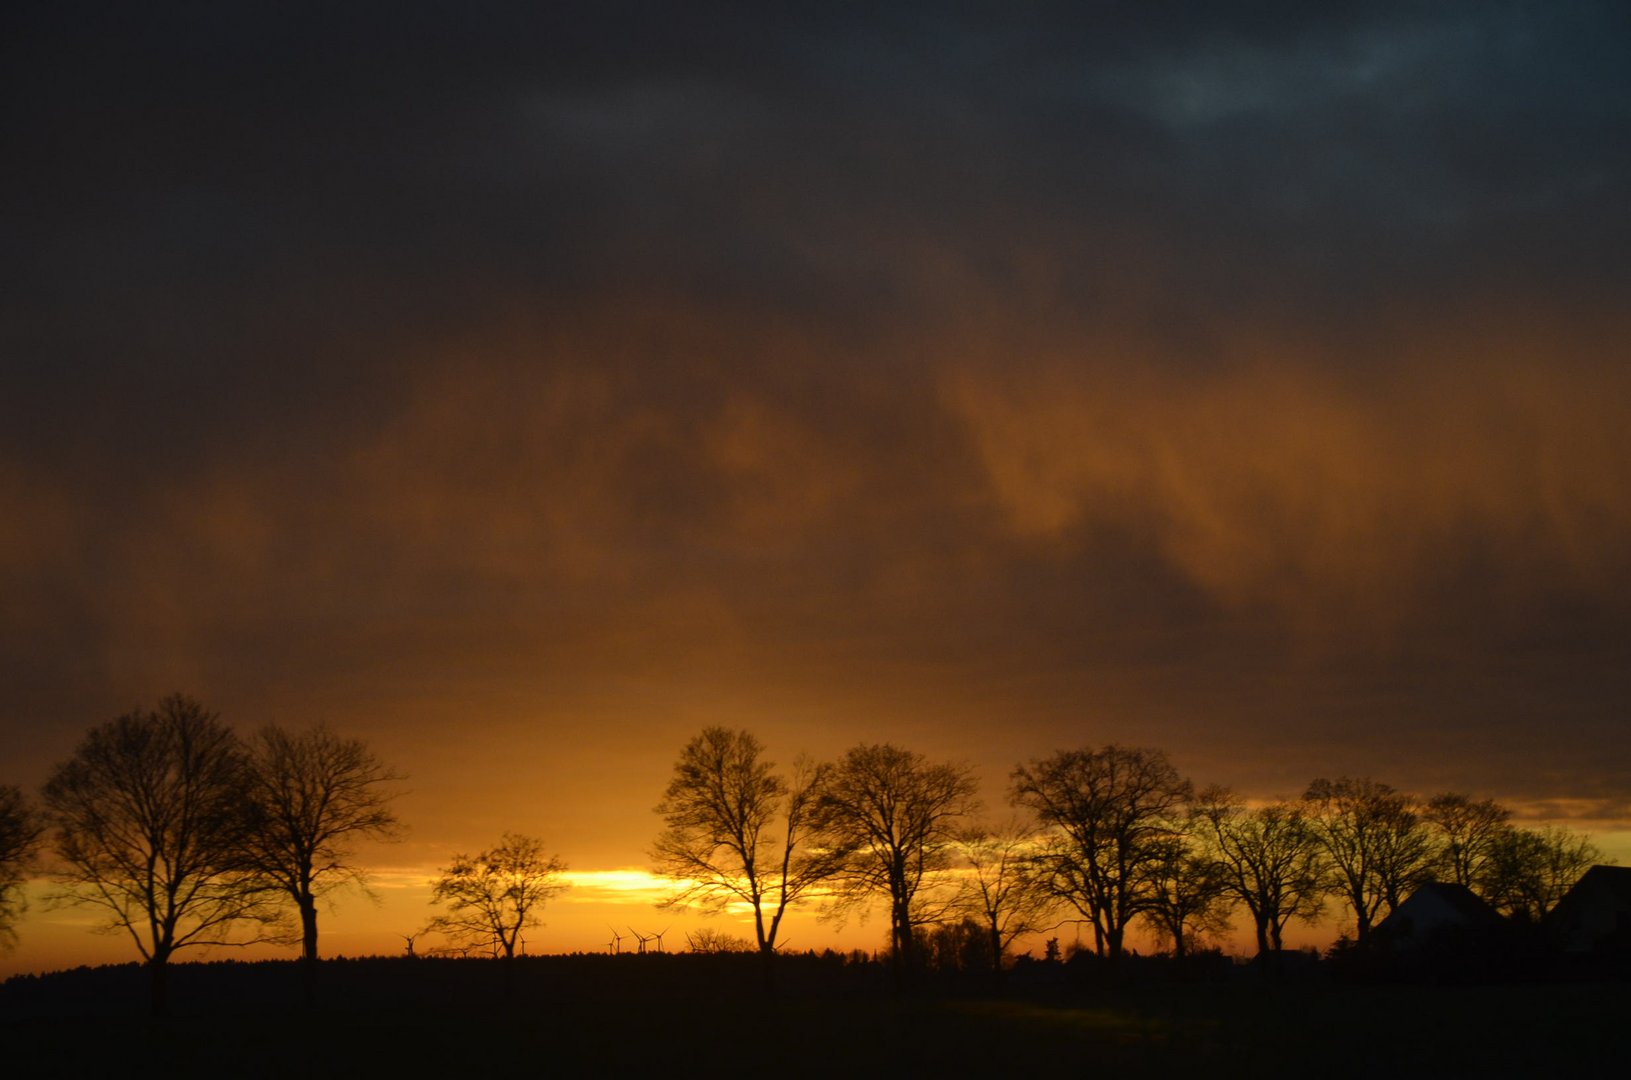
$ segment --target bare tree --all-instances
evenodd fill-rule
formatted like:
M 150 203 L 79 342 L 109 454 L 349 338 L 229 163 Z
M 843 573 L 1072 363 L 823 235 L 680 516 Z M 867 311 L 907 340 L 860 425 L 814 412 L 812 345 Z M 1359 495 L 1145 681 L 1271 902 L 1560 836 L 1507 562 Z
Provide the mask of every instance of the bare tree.
M 929 762 L 923 755 L 888 744 L 861 744 L 848 751 L 828 776 L 819 801 L 826 847 L 845 856 L 845 865 L 837 878 L 839 909 L 881 894 L 887 898 L 891 928 L 891 959 L 899 978 L 916 964 L 915 927 L 938 920 L 939 911 L 927 912 L 920 907 L 920 893 L 929 877 L 949 865 L 952 846 L 963 818 L 977 810 L 976 785 L 970 769 L 958 764 Z
M 1586 837 L 1559 826 L 1546 826 L 1537 830 L 1507 826 L 1502 830 L 1492 845 L 1476 888 L 1491 905 L 1501 912 L 1519 920 L 1538 923 L 1591 866 L 1602 860 L 1602 851 Z
M 1174 959 L 1183 960 L 1197 942 L 1225 935 L 1230 928 L 1229 911 L 1233 904 L 1222 867 L 1195 846 L 1187 832 L 1177 831 L 1162 845 L 1148 867 L 1149 898 L 1141 914 L 1159 942 L 1170 946 Z
M 754 944 L 745 938 L 720 931 L 713 927 L 703 927 L 685 935 L 689 952 L 701 955 L 719 955 L 744 953 L 751 954 L 758 950 Z
M 1419 815 L 1414 800 L 1387 785 L 1373 780 L 1342 777 L 1335 781 L 1317 778 L 1304 795 L 1313 827 L 1334 868 L 1335 893 L 1344 899 L 1356 917 L 1356 942 L 1364 944 L 1375 921 L 1396 908 L 1406 892 L 1428 876 L 1435 854 L 1432 835 Z
M 994 976 L 1000 978 L 1008 948 L 1020 936 L 1046 929 L 1058 902 L 1038 869 L 1035 857 L 1038 838 L 1035 829 L 1019 819 L 1011 819 L 995 828 L 978 827 L 966 830 L 957 839 L 957 849 L 967 869 L 956 902 L 956 909 L 976 921 L 982 929 Z
M 506 832 L 498 846 L 472 857 L 458 854 L 433 884 L 432 901 L 446 910 L 427 927 L 461 945 L 487 948 L 505 960 L 507 972 L 523 930 L 539 925 L 539 913 L 546 902 L 568 887 L 561 877 L 568 867 L 558 856 L 547 853 L 541 839 Z
M 1511 811 L 1492 800 L 1475 800 L 1461 793 L 1444 793 L 1433 798 L 1422 808 L 1422 816 L 1437 832 L 1440 839 L 1439 852 L 1440 869 L 1455 883 L 1470 888 L 1475 888 L 1496 845 L 1506 830 Z
M 26 909 L 24 886 L 43 832 L 43 822 L 17 787 L 0 786 L 0 950 L 10 949 L 16 941 L 15 924 Z
M 928 928 L 920 935 L 916 946 L 921 964 L 926 970 L 942 975 L 991 974 L 992 959 L 987 940 L 987 932 L 978 920 L 971 917 L 958 918 L 954 917 Z
M 90 731 L 69 760 L 56 766 L 43 789 L 43 801 L 55 832 L 55 847 L 60 860 L 58 900 L 100 908 L 107 917 L 105 932 L 128 934 L 151 971 L 154 1013 L 166 1012 L 168 963 L 176 950 L 193 946 L 243 944 L 264 935 L 239 936 L 245 924 L 262 928 L 276 916 L 266 890 L 241 865 L 247 820 L 243 795 L 250 785 L 248 758 L 237 738 L 197 701 L 173 694 L 154 711 L 128 713 Z
M 366 889 L 363 873 L 353 860 L 353 845 L 363 839 L 390 840 L 399 835 L 399 822 L 389 806 L 394 793 L 387 786 L 398 778 L 359 740 L 342 738 L 320 725 L 295 734 L 271 725 L 258 733 L 252 744 L 249 798 L 254 814 L 244 853 L 249 867 L 294 904 L 301 923 L 301 954 L 305 965 L 307 998 L 314 993 L 315 964 L 318 958 L 318 900 L 352 883 Z
M 1110 745 L 1098 750 L 1061 751 L 1013 770 L 1011 801 L 1031 809 L 1052 834 L 1040 857 L 1047 865 L 1052 889 L 1093 924 L 1097 953 L 1117 960 L 1122 955 L 1127 925 L 1152 904 L 1152 871 L 1166 856 L 1191 788 L 1161 751 Z
M 840 862 L 829 851 L 809 844 L 817 827 L 818 787 L 823 771 L 802 759 L 795 763 L 790 781 L 777 774 L 758 740 L 747 732 L 711 726 L 684 746 L 661 804 L 655 808 L 667 824 L 651 851 L 659 872 L 683 883 L 661 906 L 683 908 L 693 904 L 714 915 L 737 901 L 751 906 L 758 949 L 768 959 L 774 952 L 784 913 L 835 872 Z
M 1210 787 L 1198 795 L 1193 811 L 1210 856 L 1221 871 L 1227 892 L 1246 907 L 1252 917 L 1259 957 L 1269 957 L 1283 949 L 1283 929 L 1294 918 L 1312 922 L 1320 916 L 1326 892 L 1328 865 L 1323 848 L 1301 804 L 1280 801 L 1252 809 L 1227 788 Z

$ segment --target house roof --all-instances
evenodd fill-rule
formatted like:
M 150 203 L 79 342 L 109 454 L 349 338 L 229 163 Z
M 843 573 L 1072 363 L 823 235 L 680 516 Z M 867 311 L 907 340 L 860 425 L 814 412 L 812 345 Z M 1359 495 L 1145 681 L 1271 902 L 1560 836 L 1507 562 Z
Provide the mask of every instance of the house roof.
M 1577 892 L 1587 894 L 1595 892 L 1613 896 L 1624 906 L 1631 908 L 1631 868 L 1598 864 L 1589 868 L 1569 891 L 1565 898 Z
M 1447 882 L 1426 882 L 1421 885 L 1378 925 L 1378 929 L 1410 935 L 1424 933 L 1434 925 L 1458 924 L 1471 927 L 1492 926 L 1502 921 L 1492 907 L 1466 887 Z M 1448 912 L 1448 919 L 1439 913 Z M 1426 924 L 1420 923 L 1423 918 L 1428 920 Z
M 1631 869 L 1597 864 L 1589 869 L 1546 915 L 1546 923 L 1563 948 L 1572 952 L 1586 952 L 1604 949 L 1622 950 L 1631 945 Z
M 1500 918 L 1491 906 L 1465 886 L 1450 882 L 1425 882 L 1413 893 L 1410 900 L 1414 900 L 1417 896 L 1425 894 L 1435 897 L 1468 922 L 1492 921 Z

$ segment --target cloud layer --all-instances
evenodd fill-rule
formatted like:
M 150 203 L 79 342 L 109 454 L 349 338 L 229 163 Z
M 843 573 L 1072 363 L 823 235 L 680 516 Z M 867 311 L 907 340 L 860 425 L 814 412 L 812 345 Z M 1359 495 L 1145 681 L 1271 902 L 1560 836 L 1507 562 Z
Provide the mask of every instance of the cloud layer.
M 15 779 L 32 783 L 87 725 L 178 687 L 205 696 L 243 724 L 320 715 L 375 739 L 420 777 L 418 813 L 465 848 L 534 814 L 621 866 L 640 848 L 672 752 L 703 722 L 753 725 L 785 756 L 883 737 L 980 762 L 995 799 L 1013 762 L 1058 746 L 1113 740 L 1166 746 L 1199 779 L 1292 793 L 1318 773 L 1372 772 L 1401 786 L 1619 806 L 1631 791 L 1623 708 L 1631 630 L 1631 442 L 1624 422 L 1627 261 L 1626 27 L 1615 4 L 1399 4 L 1332 16 L 1274 3 L 1223 18 L 1211 4 L 1169 6 L 1166 19 L 1065 4 L 988 17 L 895 5 L 887 15 L 827 8 L 796 25 L 634 5 L 586 10 L 499 5 L 469 16 L 403 3 L 310 17 L 295 7 L 13 15 L 0 197 L 4 393 L 0 393 L 0 696 Z

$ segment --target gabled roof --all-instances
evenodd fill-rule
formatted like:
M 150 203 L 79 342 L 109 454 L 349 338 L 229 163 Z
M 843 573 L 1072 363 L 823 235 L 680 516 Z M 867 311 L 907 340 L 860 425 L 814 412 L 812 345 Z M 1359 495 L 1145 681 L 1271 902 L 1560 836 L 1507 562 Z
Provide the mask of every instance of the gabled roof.
M 1597 864 L 1590 868 L 1546 915 L 1545 921 L 1550 933 L 1566 952 L 1585 953 L 1605 950 L 1618 952 L 1631 948 L 1631 869 Z
M 1565 895 L 1565 899 L 1578 891 L 1584 895 L 1594 893 L 1613 896 L 1625 907 L 1631 908 L 1631 867 L 1622 867 L 1598 864 L 1590 867 Z
M 1440 926 L 1457 925 L 1468 927 L 1494 927 L 1503 921 L 1492 907 L 1467 888 L 1458 884 L 1443 882 L 1426 882 L 1421 885 L 1376 927 L 1379 932 L 1403 934 L 1408 937 L 1425 935 Z
M 1479 897 L 1467 887 L 1453 882 L 1425 882 L 1417 889 L 1416 893 L 1431 892 L 1470 923 L 1498 921 L 1500 916 L 1486 901 Z

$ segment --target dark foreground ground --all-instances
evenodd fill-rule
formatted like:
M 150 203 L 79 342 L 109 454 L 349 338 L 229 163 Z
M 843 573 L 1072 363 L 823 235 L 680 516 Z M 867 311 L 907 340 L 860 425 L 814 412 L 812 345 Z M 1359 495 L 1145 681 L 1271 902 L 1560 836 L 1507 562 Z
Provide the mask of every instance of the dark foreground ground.
M 997 994 L 982 984 L 942 984 L 897 994 L 882 968 L 795 957 L 784 960 L 778 993 L 766 995 L 750 957 L 537 957 L 517 963 L 514 993 L 506 997 L 499 964 L 491 961 L 379 960 L 325 962 L 318 1008 L 302 1009 L 293 963 L 183 965 L 174 971 L 172 1017 L 158 1022 L 147 1018 L 144 973 L 135 967 L 83 970 L 0 985 L 0 1069 L 8 1076 L 408 1077 L 629 1075 L 654 1070 L 707 1077 L 985 1076 L 1186 1077 L 1621 1076 L 1631 1064 L 1631 986 L 1623 982 L 1462 986 L 1354 985 L 1307 977 L 1271 985 L 1250 974 L 1207 981 L 1031 979 Z

